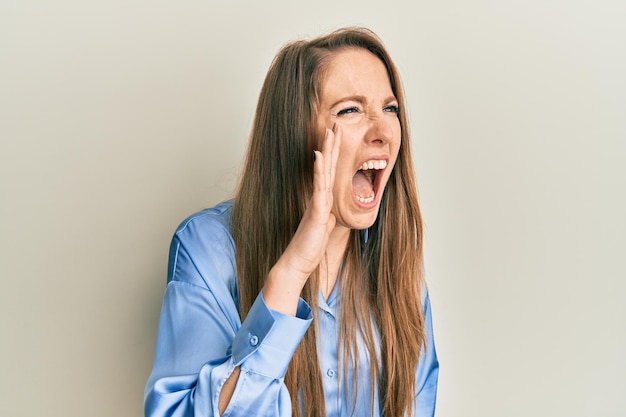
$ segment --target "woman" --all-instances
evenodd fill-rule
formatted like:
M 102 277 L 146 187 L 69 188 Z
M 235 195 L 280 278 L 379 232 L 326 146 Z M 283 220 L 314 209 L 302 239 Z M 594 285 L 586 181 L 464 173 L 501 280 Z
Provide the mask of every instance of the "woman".
M 273 61 L 260 95 L 243 175 L 235 199 L 185 219 L 174 235 L 170 254 L 168 279 L 159 326 L 154 367 L 146 388 L 145 413 L 151 416 L 433 416 L 438 372 L 432 334 L 430 307 L 422 271 L 422 226 L 411 159 L 406 113 L 398 73 L 379 39 L 367 29 L 347 28 L 310 41 L 295 42 L 284 47 Z

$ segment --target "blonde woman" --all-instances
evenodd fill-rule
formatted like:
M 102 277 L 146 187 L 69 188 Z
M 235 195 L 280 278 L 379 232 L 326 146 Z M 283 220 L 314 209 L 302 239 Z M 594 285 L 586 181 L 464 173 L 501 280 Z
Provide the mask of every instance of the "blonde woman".
M 290 43 L 279 52 L 269 70 L 260 95 L 243 174 L 234 199 L 187 218 L 176 231 L 171 246 L 167 286 L 162 307 L 154 366 L 146 387 L 145 410 L 146 416 L 433 416 L 439 367 L 433 341 L 430 306 L 422 270 L 422 223 L 415 184 L 404 99 L 397 71 L 381 41 L 372 32 L 361 28 L 346 28 L 315 39 Z

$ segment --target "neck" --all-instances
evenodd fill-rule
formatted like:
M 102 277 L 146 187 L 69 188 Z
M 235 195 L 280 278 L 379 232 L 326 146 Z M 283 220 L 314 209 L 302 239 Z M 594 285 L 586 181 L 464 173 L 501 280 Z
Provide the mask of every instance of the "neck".
M 320 264 L 319 286 L 326 300 L 332 291 L 338 277 L 339 272 L 347 247 L 350 235 L 350 229 L 342 226 L 336 226 L 330 234 L 325 256 Z

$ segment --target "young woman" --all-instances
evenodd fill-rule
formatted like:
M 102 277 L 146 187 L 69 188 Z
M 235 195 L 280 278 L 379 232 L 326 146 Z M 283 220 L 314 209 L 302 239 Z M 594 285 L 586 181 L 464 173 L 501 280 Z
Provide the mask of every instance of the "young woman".
M 293 42 L 282 49 L 272 63 L 261 92 L 242 178 L 234 199 L 190 217 L 177 228 L 171 247 L 167 285 L 160 320 L 154 367 L 146 387 L 145 408 L 146 416 L 433 416 L 439 367 L 433 342 L 430 306 L 422 270 L 422 225 L 414 177 L 404 100 L 397 71 L 380 40 L 367 29 L 347 28 L 310 41 Z

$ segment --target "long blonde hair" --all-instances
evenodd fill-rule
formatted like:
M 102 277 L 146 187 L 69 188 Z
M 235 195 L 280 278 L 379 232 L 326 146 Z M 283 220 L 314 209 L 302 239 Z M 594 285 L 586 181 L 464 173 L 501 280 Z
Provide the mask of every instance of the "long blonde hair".
M 359 372 L 359 351 L 356 337 L 362 337 L 370 360 L 369 377 L 373 382 L 369 401 L 374 401 L 375 388 L 380 392 L 382 415 L 390 416 L 412 415 L 415 394 L 415 371 L 425 339 L 424 318 L 421 307 L 422 269 L 422 224 L 413 169 L 404 99 L 397 70 L 382 43 L 371 31 L 361 28 L 346 28 L 309 41 L 297 41 L 284 46 L 274 59 L 261 90 L 243 172 L 232 209 L 231 221 L 237 254 L 240 314 L 243 320 L 263 286 L 269 271 L 280 257 L 292 238 L 305 210 L 306 203 L 312 192 L 313 152 L 316 137 L 315 124 L 324 71 L 333 54 L 345 48 L 363 48 L 377 56 L 386 67 L 392 90 L 399 104 L 399 118 L 402 135 L 398 158 L 383 195 L 377 220 L 367 231 L 352 230 L 343 265 L 344 278 L 340 279 L 340 327 L 338 352 L 344 378 Z M 289 366 L 285 381 L 292 398 L 294 416 L 301 416 L 300 400 L 306 417 L 322 417 L 326 415 L 321 373 L 316 346 L 316 328 L 312 325 L 298 348 Z M 317 316 L 319 287 L 317 271 L 310 278 L 302 294 Z M 355 380 L 352 386 L 354 402 L 358 388 Z

